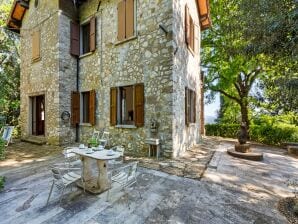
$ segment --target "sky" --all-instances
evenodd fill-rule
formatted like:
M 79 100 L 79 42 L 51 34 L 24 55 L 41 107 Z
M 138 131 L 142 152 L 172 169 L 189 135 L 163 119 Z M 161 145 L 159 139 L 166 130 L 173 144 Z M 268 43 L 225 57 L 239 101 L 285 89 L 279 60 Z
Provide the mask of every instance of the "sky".
M 213 103 L 209 104 L 205 104 L 205 109 L 204 107 L 205 111 L 204 111 L 205 113 L 205 123 L 209 123 L 217 117 L 217 112 L 219 109 L 220 105 L 220 101 L 219 94 L 216 94 L 215 101 Z

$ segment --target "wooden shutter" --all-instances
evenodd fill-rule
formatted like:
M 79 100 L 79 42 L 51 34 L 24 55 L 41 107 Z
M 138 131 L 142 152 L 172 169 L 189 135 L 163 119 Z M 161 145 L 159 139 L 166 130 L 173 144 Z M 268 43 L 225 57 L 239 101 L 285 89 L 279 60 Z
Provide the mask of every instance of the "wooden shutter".
M 90 92 L 89 101 L 89 122 L 93 127 L 96 123 L 96 92 L 95 90 L 91 90 Z
M 74 90 L 71 94 L 71 123 L 74 127 L 75 125 L 80 123 L 80 93 L 75 91 Z
M 70 51 L 71 55 L 75 56 L 79 56 L 80 54 L 80 28 L 79 24 L 72 22 L 70 24 L 71 28 L 70 29 Z
M 34 60 L 38 60 L 40 57 L 40 31 L 34 31 L 32 35 L 32 58 L 33 62 Z
M 185 87 L 185 123 L 188 127 L 189 123 L 189 114 L 190 110 L 189 112 L 190 107 L 189 102 L 189 91 L 187 87 Z
M 134 110 L 135 116 L 135 124 L 138 128 L 139 127 L 144 125 L 144 84 L 137 84 L 134 86 L 135 98 L 135 112 Z
M 125 39 L 125 24 L 126 26 L 125 19 L 125 1 L 123 0 L 118 3 L 118 41 L 121 41 Z
M 199 54 L 200 42 L 199 35 L 200 29 L 198 25 L 196 24 L 194 24 L 194 51 L 197 56 Z
M 190 42 L 190 18 L 189 9 L 186 4 L 185 9 L 185 41 L 188 46 Z
M 95 51 L 96 47 L 96 18 L 94 17 L 92 17 L 90 21 L 90 51 Z
M 126 14 L 125 23 L 126 33 L 125 37 L 126 39 L 131 37 L 134 36 L 134 0 L 126 0 L 126 5 L 125 16 Z
M 114 88 L 114 87 L 110 89 L 110 125 L 113 126 L 117 124 L 117 88 Z

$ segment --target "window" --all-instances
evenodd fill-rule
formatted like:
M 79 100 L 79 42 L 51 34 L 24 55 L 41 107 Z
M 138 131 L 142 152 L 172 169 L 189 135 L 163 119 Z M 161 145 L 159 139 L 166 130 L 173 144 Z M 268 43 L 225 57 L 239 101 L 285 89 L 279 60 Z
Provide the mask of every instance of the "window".
M 82 92 L 81 96 L 82 102 L 82 122 L 85 123 L 89 123 L 89 104 L 90 96 L 90 92 Z
M 96 122 L 95 119 L 96 94 L 95 90 L 90 90 L 92 91 L 81 92 L 83 93 L 77 92 L 72 92 L 71 99 L 71 117 L 72 125 L 74 126 L 81 123 L 89 123 L 94 126 Z
M 71 27 L 70 32 L 71 36 L 70 53 L 74 56 L 78 56 L 91 52 L 95 51 L 96 47 L 96 19 L 97 18 L 93 17 L 88 22 L 81 25 L 78 24 L 74 22 L 71 22 Z
M 81 54 L 85 54 L 90 52 L 90 23 L 88 23 L 81 26 L 81 35 L 82 39 L 81 37 L 82 43 L 81 41 L 82 45 L 81 43 L 82 50 L 81 48 Z
M 187 45 L 189 50 L 194 54 L 198 54 L 199 50 L 199 42 L 200 44 L 199 35 L 199 27 L 194 21 L 190 14 L 189 9 L 186 4 L 185 11 L 185 41 Z
M 144 88 L 143 84 L 137 84 L 135 85 L 119 87 L 115 87 L 111 88 L 110 101 L 110 121 L 111 125 L 130 125 L 143 126 L 144 122 Z
M 38 61 L 40 58 L 40 32 L 39 30 L 32 32 L 32 61 Z
M 135 34 L 135 5 L 134 0 L 121 0 L 118 4 L 118 9 L 117 7 L 118 13 L 118 41 L 122 41 L 130 38 L 134 36 Z
M 196 92 L 186 87 L 185 90 L 185 119 L 187 126 L 190 123 L 195 123 L 196 121 Z

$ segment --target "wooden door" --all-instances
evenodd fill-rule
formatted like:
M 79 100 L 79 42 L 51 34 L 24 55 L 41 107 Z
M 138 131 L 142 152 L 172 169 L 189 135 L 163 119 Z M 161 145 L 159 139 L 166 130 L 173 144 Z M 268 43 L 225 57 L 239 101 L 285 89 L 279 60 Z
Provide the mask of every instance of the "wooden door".
M 40 96 L 33 97 L 32 102 L 32 134 L 35 135 L 44 135 L 45 133 L 45 102 L 44 95 L 40 95 Z

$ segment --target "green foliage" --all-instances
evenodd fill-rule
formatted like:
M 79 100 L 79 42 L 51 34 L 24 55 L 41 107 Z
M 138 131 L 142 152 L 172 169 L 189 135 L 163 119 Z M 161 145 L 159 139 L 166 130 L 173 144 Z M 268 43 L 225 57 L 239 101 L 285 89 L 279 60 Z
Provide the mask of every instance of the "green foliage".
M 4 189 L 5 177 L 1 176 L 0 177 L 0 191 Z
M 1 137 L 0 139 L 0 160 L 4 160 L 5 158 L 5 144 L 4 139 L 3 141 Z
M 88 142 L 88 145 L 92 147 L 97 147 L 98 145 L 97 139 L 95 138 L 90 138 Z
M 298 142 L 298 127 L 294 125 L 278 123 L 278 122 L 274 123 L 270 123 L 257 124 L 250 126 L 250 140 L 266 144 L 273 145 L 280 145 L 284 142 Z M 231 124 L 209 124 L 205 125 L 206 131 L 206 135 L 211 136 L 219 136 L 224 137 L 237 138 L 237 134 L 239 130 L 239 125 Z
M 20 79 L 20 69 L 19 46 L 19 37 L 14 33 L 8 30 L 4 29 L 5 23 L 7 19 L 11 6 L 12 0 L 8 0 L 3 2 L 0 6 L 0 87 L 0 115 L 5 116 L 7 123 L 16 126 L 18 122 L 19 111 L 20 103 L 20 95 L 19 91 Z

